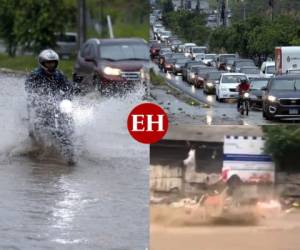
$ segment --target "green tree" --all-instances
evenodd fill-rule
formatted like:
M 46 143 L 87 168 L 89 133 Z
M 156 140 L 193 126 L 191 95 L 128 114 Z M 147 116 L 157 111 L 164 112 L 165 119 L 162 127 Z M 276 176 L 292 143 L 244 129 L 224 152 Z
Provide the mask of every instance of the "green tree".
M 21 0 L 19 7 L 15 12 L 15 23 L 13 32 L 14 32 L 19 43 L 22 47 L 28 49 L 32 49 L 36 53 L 43 49 L 48 48 L 56 48 L 56 41 L 55 32 L 63 32 L 65 28 L 66 16 L 67 10 L 64 4 L 63 0 L 58 0 L 54 1 L 50 0 Z
M 299 151 L 300 153 L 300 127 L 292 125 L 282 125 L 280 126 L 263 126 L 263 130 L 265 134 L 266 140 L 265 148 L 265 152 L 271 154 L 276 163 L 279 170 L 293 172 L 299 172 L 300 170 Z
M 164 0 L 162 3 L 162 9 L 163 13 L 168 13 L 174 11 L 173 1 L 171 0 Z
M 0 35 L 3 39 L 6 46 L 7 53 L 11 56 L 15 56 L 16 51 L 17 47 L 17 39 L 15 34 L 13 31 L 15 24 L 15 11 L 18 5 L 19 0 L 0 0 Z

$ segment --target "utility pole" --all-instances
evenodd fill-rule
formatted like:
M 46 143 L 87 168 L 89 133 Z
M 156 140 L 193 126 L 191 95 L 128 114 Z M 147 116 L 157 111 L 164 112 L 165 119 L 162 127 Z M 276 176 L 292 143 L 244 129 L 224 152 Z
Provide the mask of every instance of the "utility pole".
M 273 21 L 274 17 L 274 8 L 275 0 L 269 0 L 269 5 L 271 9 L 271 21 Z
M 221 22 L 223 26 L 226 26 L 226 18 L 227 20 L 226 14 L 227 10 L 226 12 L 226 5 L 225 0 L 221 0 L 220 13 L 221 13 L 220 16 Z
M 85 0 L 77 0 L 78 22 L 77 20 L 78 24 L 77 26 L 78 28 L 77 34 L 78 32 L 78 48 L 80 49 L 83 43 L 85 42 L 86 38 L 86 9 Z

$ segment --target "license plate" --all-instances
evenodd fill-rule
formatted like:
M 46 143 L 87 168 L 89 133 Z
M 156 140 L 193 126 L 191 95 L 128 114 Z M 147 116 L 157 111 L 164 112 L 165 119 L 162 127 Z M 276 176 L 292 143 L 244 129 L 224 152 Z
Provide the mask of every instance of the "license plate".
M 293 115 L 297 115 L 298 114 L 298 110 L 296 109 L 289 109 L 289 114 Z

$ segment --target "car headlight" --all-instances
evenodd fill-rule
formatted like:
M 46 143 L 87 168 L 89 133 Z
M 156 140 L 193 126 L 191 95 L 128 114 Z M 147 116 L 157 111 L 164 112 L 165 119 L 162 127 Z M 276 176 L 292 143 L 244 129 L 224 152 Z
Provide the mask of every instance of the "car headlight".
M 225 68 L 229 71 L 232 69 L 230 68 L 232 67 L 228 66 Z
M 195 78 L 195 74 L 193 73 L 191 73 L 191 78 Z
M 244 97 L 247 98 L 249 98 L 250 94 L 248 93 L 244 93 Z
M 59 105 L 60 111 L 63 113 L 71 113 L 73 109 L 72 102 L 69 100 L 62 100 Z
M 112 68 L 107 66 L 107 67 L 104 68 L 103 72 L 107 75 L 120 76 L 121 74 L 121 70 L 116 68 Z
M 207 82 L 206 86 L 207 85 L 209 87 L 213 87 L 215 85 L 211 82 Z
M 269 97 L 268 95 L 268 100 L 271 102 L 275 102 L 276 101 L 276 97 L 271 95 Z
M 175 63 L 175 68 L 180 68 L 180 65 L 176 64 Z
M 148 71 L 144 71 L 146 70 L 142 68 L 140 71 L 142 81 L 143 80 L 149 80 L 150 79 L 150 75 Z

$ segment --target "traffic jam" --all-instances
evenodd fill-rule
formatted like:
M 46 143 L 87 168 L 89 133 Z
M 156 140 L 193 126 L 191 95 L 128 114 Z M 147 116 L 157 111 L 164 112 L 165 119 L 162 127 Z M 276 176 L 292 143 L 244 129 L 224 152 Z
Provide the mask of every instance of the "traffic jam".
M 259 64 L 253 58 L 241 58 L 238 53 L 231 54 L 227 53 L 217 54 L 212 51 L 205 45 L 183 40 L 165 27 L 162 21 L 162 15 L 160 10 L 154 9 L 150 16 L 151 32 L 149 44 L 150 48 L 150 57 L 153 63 L 156 73 L 163 77 L 170 88 L 174 88 L 198 102 L 205 105 L 207 114 L 211 116 L 210 121 L 226 115 L 231 120 L 231 124 L 254 125 L 297 122 L 300 117 L 300 47 L 274 47 L 275 60 L 268 58 Z

